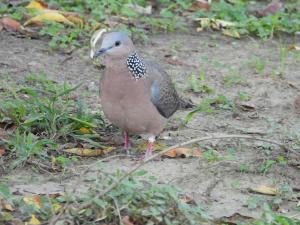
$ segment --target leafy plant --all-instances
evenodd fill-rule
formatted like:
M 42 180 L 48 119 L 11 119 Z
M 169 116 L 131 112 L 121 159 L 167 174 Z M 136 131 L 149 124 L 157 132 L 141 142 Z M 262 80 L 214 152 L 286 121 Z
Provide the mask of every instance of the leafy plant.
M 10 83 L 3 80 L 1 84 L 0 89 L 5 90 L 1 93 L 0 106 L 0 120 L 1 122 L 17 128 L 13 138 L 9 142 L 10 150 L 16 158 L 14 166 L 23 162 L 34 155 L 40 158 L 47 158 L 46 149 L 55 149 L 55 143 L 62 141 L 71 140 L 75 141 L 77 140 L 86 141 L 91 144 L 96 143 L 98 147 L 100 145 L 92 140 L 98 137 L 97 133 L 89 134 L 84 134 L 80 132 L 80 128 L 85 128 L 90 129 L 103 126 L 103 122 L 101 118 L 97 119 L 94 115 L 88 114 L 88 110 L 83 108 L 82 104 L 72 96 L 72 92 L 81 86 L 79 85 L 72 87 L 67 83 L 57 84 L 53 81 L 47 79 L 43 76 L 30 75 L 26 77 L 25 83 L 21 84 Z

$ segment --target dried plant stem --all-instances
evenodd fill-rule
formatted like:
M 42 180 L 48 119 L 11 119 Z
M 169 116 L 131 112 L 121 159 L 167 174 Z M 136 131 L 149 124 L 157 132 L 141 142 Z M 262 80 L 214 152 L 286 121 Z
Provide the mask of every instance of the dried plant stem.
M 112 190 L 116 187 L 126 178 L 143 166 L 154 159 L 175 148 L 176 148 L 188 145 L 199 142 L 208 141 L 206 140 L 225 139 L 238 138 L 243 139 L 247 139 L 260 141 L 265 142 L 276 145 L 280 147 L 287 152 L 290 151 L 286 146 L 273 140 L 260 138 L 247 135 L 217 135 L 213 136 L 210 136 L 197 138 L 168 147 L 158 153 L 155 154 L 148 158 L 147 160 L 143 161 L 133 168 L 126 173 L 107 188 L 97 195 L 95 198 L 100 198 Z M 91 201 L 86 203 L 82 204 L 80 208 L 78 209 L 81 210 L 87 208 L 92 205 Z M 296 154 L 300 156 L 300 153 L 293 151 Z

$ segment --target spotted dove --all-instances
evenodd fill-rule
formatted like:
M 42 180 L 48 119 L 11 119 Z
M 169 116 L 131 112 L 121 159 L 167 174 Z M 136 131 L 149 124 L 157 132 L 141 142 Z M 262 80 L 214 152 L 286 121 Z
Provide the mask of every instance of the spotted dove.
M 109 119 L 111 123 L 118 127 L 124 132 L 125 142 L 124 147 L 128 154 L 129 141 L 128 134 L 143 134 L 148 136 L 148 144 L 144 159 L 150 158 L 152 151 L 153 145 L 156 136 L 160 134 L 164 128 L 167 120 L 178 108 L 180 103 L 180 99 L 167 73 L 156 64 L 145 60 L 141 58 L 131 40 L 127 35 L 121 32 L 112 32 L 104 35 L 101 47 L 95 54 L 94 58 L 99 56 L 105 53 L 104 65 L 105 63 L 105 70 L 100 82 L 100 93 L 101 103 L 105 116 Z

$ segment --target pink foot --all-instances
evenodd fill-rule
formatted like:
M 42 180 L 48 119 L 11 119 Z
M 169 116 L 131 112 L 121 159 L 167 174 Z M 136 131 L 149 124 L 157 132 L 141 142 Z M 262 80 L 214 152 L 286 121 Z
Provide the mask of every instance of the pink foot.
M 129 155 L 130 154 L 129 149 L 129 136 L 127 132 L 125 130 L 124 132 L 124 149 L 126 150 L 126 154 Z
M 155 137 L 150 137 L 148 141 L 147 149 L 145 154 L 143 158 L 144 161 L 151 157 L 152 155 L 153 148 L 153 144 L 155 140 Z

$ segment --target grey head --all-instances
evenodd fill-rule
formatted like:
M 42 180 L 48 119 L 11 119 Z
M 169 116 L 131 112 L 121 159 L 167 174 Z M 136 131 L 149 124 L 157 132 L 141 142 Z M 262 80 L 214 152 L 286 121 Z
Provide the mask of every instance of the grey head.
M 127 57 L 128 55 L 134 51 L 134 46 L 131 40 L 125 33 L 121 32 L 111 32 L 104 35 L 102 43 L 100 49 L 95 52 L 94 58 L 98 57 L 101 55 L 105 54 L 109 56 L 110 58 L 115 59 Z

